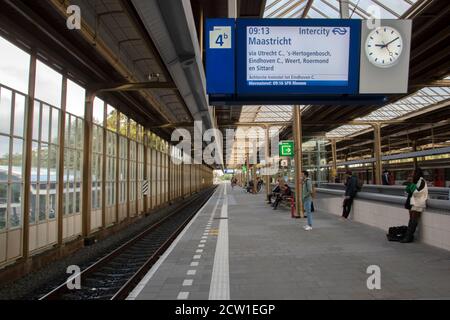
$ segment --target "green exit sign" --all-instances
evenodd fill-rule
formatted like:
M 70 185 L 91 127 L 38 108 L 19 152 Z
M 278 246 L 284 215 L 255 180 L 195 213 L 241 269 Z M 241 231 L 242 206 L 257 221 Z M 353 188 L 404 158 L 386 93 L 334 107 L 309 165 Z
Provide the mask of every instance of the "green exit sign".
M 281 141 L 279 145 L 279 155 L 283 157 L 286 156 L 294 156 L 294 141 Z

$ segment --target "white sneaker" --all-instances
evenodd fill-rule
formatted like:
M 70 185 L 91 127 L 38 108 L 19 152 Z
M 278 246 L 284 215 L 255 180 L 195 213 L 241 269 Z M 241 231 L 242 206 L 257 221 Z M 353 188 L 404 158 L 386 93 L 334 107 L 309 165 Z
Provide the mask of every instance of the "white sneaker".
M 308 225 L 308 226 L 305 227 L 306 232 L 307 231 L 311 231 L 312 229 L 312 227 Z
M 309 226 L 310 225 L 304 225 L 303 228 L 304 229 L 306 230 Z

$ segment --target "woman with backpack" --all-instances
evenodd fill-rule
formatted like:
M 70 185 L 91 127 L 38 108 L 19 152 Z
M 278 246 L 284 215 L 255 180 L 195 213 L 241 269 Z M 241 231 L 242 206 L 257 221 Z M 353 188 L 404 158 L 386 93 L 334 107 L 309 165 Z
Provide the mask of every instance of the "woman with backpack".
M 423 176 L 423 172 L 421 168 L 417 167 L 413 174 L 413 179 L 412 183 L 407 186 L 406 191 L 408 195 L 407 201 L 405 206 L 409 211 L 410 220 L 409 218 L 408 228 L 405 237 L 399 242 L 403 243 L 409 243 L 414 241 L 414 234 L 418 224 L 421 213 L 425 210 L 426 206 L 426 202 L 428 198 L 428 191 L 427 184 Z

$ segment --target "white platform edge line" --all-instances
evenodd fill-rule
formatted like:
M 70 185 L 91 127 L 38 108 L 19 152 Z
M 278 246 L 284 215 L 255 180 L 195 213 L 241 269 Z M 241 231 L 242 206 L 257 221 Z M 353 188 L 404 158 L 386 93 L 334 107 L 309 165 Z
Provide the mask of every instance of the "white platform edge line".
M 171 245 L 152 267 L 143 279 L 139 283 L 133 291 L 129 295 L 126 300 L 135 300 L 145 287 L 157 271 L 162 264 L 170 254 L 184 235 L 197 218 L 203 211 L 204 209 L 210 202 L 216 194 L 220 191 L 222 186 L 219 186 L 210 198 L 197 213 L 184 229 L 177 237 Z M 217 205 L 220 199 L 218 196 L 216 205 L 213 211 L 214 213 L 217 208 Z
M 225 187 L 225 196 L 221 212 L 221 220 L 219 224 L 219 236 L 217 242 L 215 253 L 212 275 L 210 287 L 209 300 L 230 300 L 229 270 L 229 240 L 228 219 L 228 203 L 227 199 L 226 186 Z

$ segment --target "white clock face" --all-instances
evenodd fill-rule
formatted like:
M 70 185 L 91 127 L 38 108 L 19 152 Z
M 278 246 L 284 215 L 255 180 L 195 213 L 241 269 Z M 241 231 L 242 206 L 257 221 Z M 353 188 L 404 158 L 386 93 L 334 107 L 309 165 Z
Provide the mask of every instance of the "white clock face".
M 403 41 L 400 33 L 394 28 L 386 26 L 382 26 L 375 29 L 368 35 L 365 46 L 366 55 L 369 61 L 374 65 L 378 67 L 385 68 L 392 67 L 398 62 L 403 50 Z

